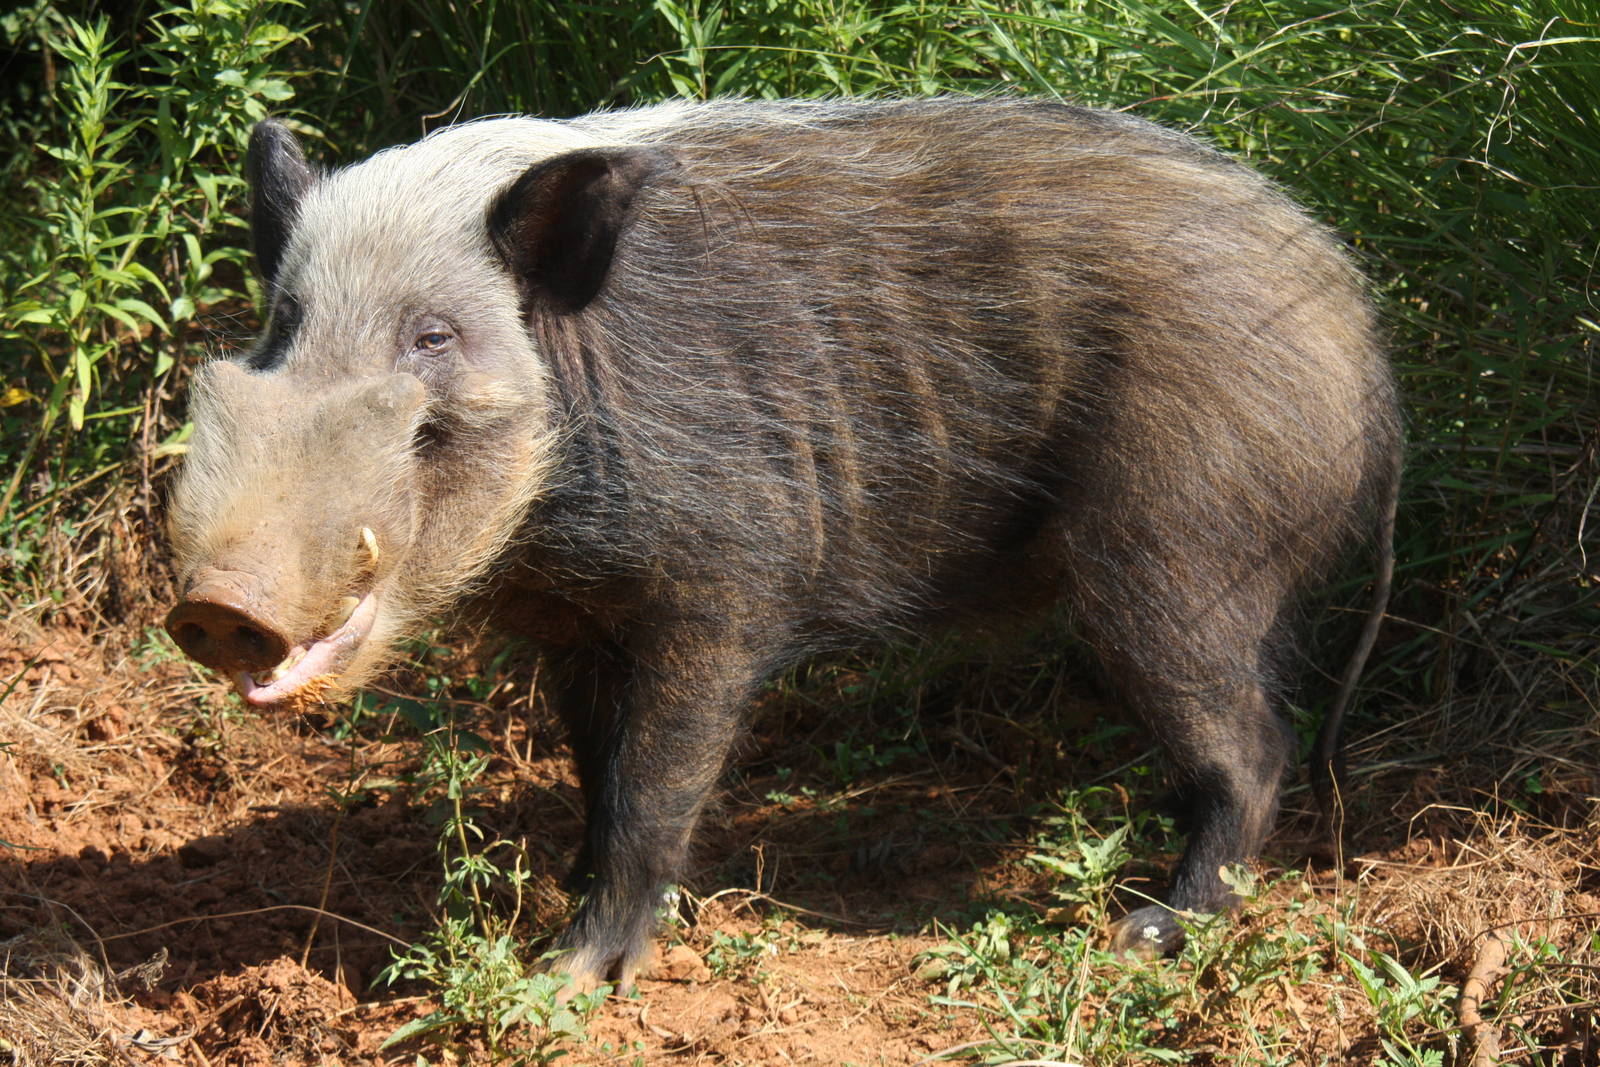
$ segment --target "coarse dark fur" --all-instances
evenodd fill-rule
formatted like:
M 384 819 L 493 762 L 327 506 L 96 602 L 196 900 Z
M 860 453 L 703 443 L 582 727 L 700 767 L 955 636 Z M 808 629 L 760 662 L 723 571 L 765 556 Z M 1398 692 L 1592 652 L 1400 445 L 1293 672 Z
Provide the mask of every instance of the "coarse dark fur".
M 1127 918 L 1117 943 L 1140 952 L 1171 949 L 1183 936 L 1172 911 L 1215 911 L 1231 900 L 1218 868 L 1253 857 L 1270 828 L 1291 747 L 1274 675 L 1296 600 L 1392 503 L 1400 442 L 1394 390 L 1358 277 L 1332 239 L 1257 175 L 1185 137 L 1122 115 L 1028 101 L 945 101 L 705 106 L 572 123 L 596 144 L 536 160 L 486 205 L 485 252 L 513 279 L 545 386 L 534 424 L 507 424 L 549 440 L 521 521 L 491 568 L 454 587 L 483 597 L 506 622 L 545 641 L 588 804 L 587 842 L 575 873 L 585 898 L 560 943 L 579 982 L 631 977 L 646 951 L 662 886 L 673 880 L 758 685 L 818 650 L 877 635 L 914 635 L 1062 603 L 1131 714 L 1155 727 L 1194 822 L 1167 900 Z M 491 431 L 453 415 L 446 371 L 429 371 L 430 411 L 418 454 L 449 476 L 452 444 L 482 448 Z M 305 180 L 291 165 L 279 188 L 264 165 L 265 200 L 278 205 Z M 284 256 L 288 234 L 258 231 L 257 245 Z

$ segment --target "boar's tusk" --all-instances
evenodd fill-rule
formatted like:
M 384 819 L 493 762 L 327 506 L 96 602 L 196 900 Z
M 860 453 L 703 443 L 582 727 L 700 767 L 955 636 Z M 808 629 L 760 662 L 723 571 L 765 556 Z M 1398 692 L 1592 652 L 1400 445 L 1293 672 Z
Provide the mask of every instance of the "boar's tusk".
M 363 527 L 360 532 L 361 544 L 367 556 L 366 566 L 370 568 L 375 567 L 380 557 L 380 551 L 376 536 L 370 528 Z
M 347 596 L 339 601 L 336 611 L 333 617 L 331 629 L 336 630 L 344 626 L 349 620 L 355 609 L 360 604 L 360 599 L 355 596 Z
M 253 677 L 258 685 L 271 685 L 283 676 L 304 658 L 307 650 L 303 647 L 298 647 L 290 652 L 283 661 L 262 674 Z

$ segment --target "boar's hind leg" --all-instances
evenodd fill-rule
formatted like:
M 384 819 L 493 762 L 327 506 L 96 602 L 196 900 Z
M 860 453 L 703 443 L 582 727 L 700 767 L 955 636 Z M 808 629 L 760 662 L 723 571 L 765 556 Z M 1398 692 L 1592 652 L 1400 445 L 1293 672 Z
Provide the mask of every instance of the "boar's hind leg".
M 619 661 L 596 663 L 601 676 L 586 692 L 576 677 L 566 688 L 566 706 L 588 806 L 586 837 L 577 870 L 584 901 L 554 947 L 564 952 L 551 967 L 569 974 L 579 990 L 612 980 L 626 990 L 647 956 L 663 888 L 679 876 L 695 824 L 715 784 L 742 720 L 745 706 L 760 678 L 754 659 L 702 628 L 674 627 L 676 633 Z M 584 708 L 596 709 L 592 718 L 583 720 Z
M 1175 912 L 1209 913 L 1228 908 L 1236 901 L 1218 869 L 1253 859 L 1273 825 L 1281 781 L 1293 748 L 1292 732 L 1273 706 L 1262 659 L 1272 624 L 1249 625 L 1240 604 L 1214 606 L 1199 624 L 1166 633 L 1147 616 L 1140 636 L 1114 644 L 1120 650 L 1104 656 L 1114 686 L 1160 741 L 1190 825 L 1188 845 L 1172 879 L 1166 903 L 1138 908 L 1113 930 L 1113 948 L 1149 957 L 1173 951 L 1181 945 L 1184 934 Z

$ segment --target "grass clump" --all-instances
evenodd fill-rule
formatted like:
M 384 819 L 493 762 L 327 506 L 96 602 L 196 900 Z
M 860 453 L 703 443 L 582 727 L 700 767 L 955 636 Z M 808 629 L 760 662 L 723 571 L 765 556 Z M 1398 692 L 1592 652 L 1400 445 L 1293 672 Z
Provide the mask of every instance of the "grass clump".
M 111 1038 L 106 1008 L 118 998 L 114 981 L 99 961 L 61 933 L 43 930 L 35 936 L 12 938 L 0 944 L 0 1057 L 17 1067 L 42 1067 L 47 1064 L 70 1063 L 91 1067 L 118 1062 L 116 1044 Z
M 1456 990 L 1434 973 L 1416 973 L 1386 952 L 1368 948 L 1363 936 L 1387 940 L 1380 931 L 1358 931 L 1349 909 L 1319 901 L 1301 874 L 1290 871 L 1260 882 L 1240 868 L 1229 876 L 1243 903 L 1234 916 L 1186 916 L 1187 942 L 1176 958 L 1142 962 L 1107 951 L 1104 933 L 1127 901 L 1126 872 L 1164 847 L 1169 826 L 1154 816 L 1106 829 L 1103 798 L 1070 792 L 1061 802 L 1061 814 L 1043 829 L 1027 862 L 1051 875 L 1050 905 L 994 910 L 928 954 L 918 976 L 940 982 L 933 1004 L 982 1016 L 990 1040 L 961 1051 L 986 1063 L 1029 1061 L 1117 1064 L 1190 1063 L 1253 1065 L 1341 1062 L 1340 1033 L 1370 1030 L 1393 1066 L 1437 1064 Z M 1132 907 L 1146 902 L 1142 893 L 1133 893 Z

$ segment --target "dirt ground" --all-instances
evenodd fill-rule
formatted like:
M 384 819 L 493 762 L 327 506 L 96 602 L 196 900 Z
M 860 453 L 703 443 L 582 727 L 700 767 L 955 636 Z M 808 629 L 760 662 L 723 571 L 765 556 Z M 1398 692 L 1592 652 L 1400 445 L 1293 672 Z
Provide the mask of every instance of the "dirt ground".
M 10 981 L 0 1007 L 0 1062 L 181 1064 L 203 1066 L 415 1064 L 419 1045 L 379 1049 L 389 1033 L 435 1006 L 421 989 L 373 984 L 392 952 L 430 927 L 441 876 L 427 807 L 403 785 L 417 752 L 372 730 L 358 744 L 340 740 L 327 721 L 244 715 L 223 689 L 149 638 L 153 617 L 110 634 L 63 626 L 0 637 L 0 934 Z M 560 1062 L 670 1064 L 910 1064 L 971 1061 L 959 1050 L 985 1037 L 981 1018 L 930 1004 L 941 983 L 920 973 L 919 954 L 946 941 L 934 924 L 970 922 L 987 900 L 1041 901 L 1045 894 L 1019 862 L 1029 840 L 1018 783 L 1108 774 L 1141 752 L 1138 739 L 1119 741 L 1086 763 L 1026 724 L 937 725 L 932 765 L 866 768 L 845 804 L 812 804 L 797 786 L 842 727 L 791 702 L 762 715 L 697 843 L 697 866 L 685 881 L 688 918 L 659 943 L 657 966 L 633 998 L 613 998 L 590 1023 L 591 1040 Z M 1555 760 L 1538 793 L 1548 810 L 1488 817 L 1460 801 L 1474 790 L 1436 767 L 1399 767 L 1383 811 L 1341 871 L 1313 871 L 1318 894 L 1360 893 L 1364 916 L 1425 946 L 1459 985 L 1483 950 L 1486 927 L 1524 919 L 1581 940 L 1584 917 L 1600 914 L 1600 868 L 1594 844 L 1595 769 Z M 479 818 L 496 835 L 525 843 L 532 870 L 531 929 L 551 929 L 567 904 L 556 887 L 579 834 L 577 789 L 559 736 L 516 669 L 487 701 L 481 730 L 494 752 Z M 1305 1048 L 1375 1063 L 1371 1022 L 1301 1003 L 1286 989 L 1278 1004 L 1302 1018 Z M 1594 1036 L 1574 1032 L 1548 1056 L 1524 1060 L 1572 1067 L 1597 1062 Z M 1297 794 L 1268 853 L 1294 857 Z M 460 677 L 480 665 L 465 651 L 430 667 Z M 1095 708 L 1054 693 L 1057 709 L 1090 719 Z M 728 949 L 756 944 L 754 959 Z

